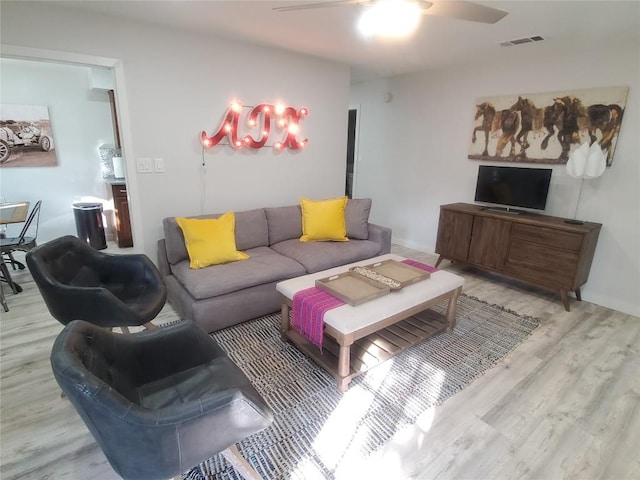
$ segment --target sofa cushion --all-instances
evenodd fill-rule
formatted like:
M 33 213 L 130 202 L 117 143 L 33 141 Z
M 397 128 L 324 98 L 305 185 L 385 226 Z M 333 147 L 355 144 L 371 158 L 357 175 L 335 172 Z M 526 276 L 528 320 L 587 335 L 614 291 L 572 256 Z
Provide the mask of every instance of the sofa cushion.
M 267 227 L 267 220 L 264 209 L 254 209 L 245 211 L 235 212 L 235 230 L 236 246 L 238 250 L 246 250 L 262 246 L 268 246 L 269 242 L 269 231 Z M 184 260 L 189 258 L 186 247 L 183 234 L 174 217 L 167 217 L 163 221 L 167 259 L 173 265 Z M 188 217 L 194 219 L 214 219 L 220 217 L 220 214 L 205 215 Z
M 298 205 L 290 206 L 266 208 L 265 212 L 268 223 L 268 229 L 269 245 L 271 245 L 285 240 L 294 239 L 299 239 L 302 234 L 302 218 L 301 207 Z
M 300 242 L 297 238 L 280 242 L 271 246 L 273 250 L 285 256 L 295 260 L 306 268 L 308 274 L 345 264 L 373 257 L 379 254 L 381 247 L 378 243 L 367 240 L 354 240 L 347 242 Z
M 318 201 L 302 198 L 300 202 L 302 214 L 302 224 L 303 234 L 300 238 L 301 242 L 316 241 L 348 241 L 346 234 L 345 209 L 348 197 L 344 197 L 321 200 Z
M 235 217 L 233 212 L 228 212 L 216 219 L 193 219 L 177 217 L 176 221 L 182 230 L 192 269 L 205 268 L 209 266 L 247 259 L 247 254 L 237 251 L 235 237 Z
M 268 247 L 269 243 L 267 221 L 264 208 L 235 212 L 236 222 L 236 244 L 238 249 L 243 251 L 262 246 Z
M 286 279 L 305 274 L 306 272 L 303 266 L 296 261 L 279 254 L 268 247 L 258 247 L 245 251 L 250 256 L 247 260 L 208 267 L 203 269 L 194 270 L 189 268 L 189 260 L 183 260 L 171 266 L 171 272 L 178 279 L 194 298 L 199 300 L 221 295 L 254 286 Z
M 350 239 L 357 239 L 364 240 L 368 239 L 369 232 L 368 229 L 368 221 L 372 202 L 371 198 L 365 198 L 363 199 L 349 199 L 346 206 L 345 212 L 345 216 L 347 237 Z

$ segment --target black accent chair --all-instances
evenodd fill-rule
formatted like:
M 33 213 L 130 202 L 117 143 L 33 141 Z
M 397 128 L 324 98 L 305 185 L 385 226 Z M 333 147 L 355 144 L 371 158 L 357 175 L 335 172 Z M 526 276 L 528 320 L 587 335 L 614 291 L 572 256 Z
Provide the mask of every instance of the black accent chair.
M 115 333 L 79 319 L 68 324 L 55 340 L 50 359 L 54 375 L 59 385 L 80 415 L 116 472 L 126 480 L 164 479 L 181 474 L 221 451 L 238 472 L 246 478 L 260 478 L 235 447 L 236 443 L 268 426 L 272 421 L 272 412 L 241 370 L 235 365 L 212 338 L 191 321 L 185 321 L 174 325 L 126 335 Z
M 99 252 L 78 238 L 70 235 L 56 239 L 34 248 L 26 254 L 27 265 L 39 289 L 52 316 L 65 325 L 73 320 L 83 319 L 102 327 L 120 327 L 127 331 L 127 326 L 139 326 L 154 327 L 150 322 L 162 309 L 166 301 L 166 287 L 159 271 L 147 256 L 140 254 L 117 255 Z

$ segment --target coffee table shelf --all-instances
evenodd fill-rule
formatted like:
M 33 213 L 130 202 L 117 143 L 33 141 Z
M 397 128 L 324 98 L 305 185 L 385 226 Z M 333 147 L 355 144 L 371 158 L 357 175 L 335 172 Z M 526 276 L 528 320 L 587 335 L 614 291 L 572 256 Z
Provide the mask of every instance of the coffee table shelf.
M 292 342 L 299 349 L 332 375 L 337 381 L 348 383 L 355 377 L 378 365 L 411 347 L 436 335 L 446 330 L 449 324 L 445 316 L 432 310 L 427 310 L 357 340 L 350 347 L 350 373 L 345 377 L 340 376 L 338 371 L 340 347 L 334 338 L 325 334 L 322 354 L 319 348 L 295 330 L 291 329 L 284 332 L 284 336 Z

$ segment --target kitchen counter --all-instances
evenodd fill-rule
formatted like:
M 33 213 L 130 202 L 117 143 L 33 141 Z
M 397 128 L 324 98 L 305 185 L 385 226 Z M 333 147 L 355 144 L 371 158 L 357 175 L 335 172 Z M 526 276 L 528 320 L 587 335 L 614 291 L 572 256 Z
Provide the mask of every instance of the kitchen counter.
M 105 176 L 104 181 L 109 185 L 126 185 L 126 181 L 124 178 L 106 177 Z

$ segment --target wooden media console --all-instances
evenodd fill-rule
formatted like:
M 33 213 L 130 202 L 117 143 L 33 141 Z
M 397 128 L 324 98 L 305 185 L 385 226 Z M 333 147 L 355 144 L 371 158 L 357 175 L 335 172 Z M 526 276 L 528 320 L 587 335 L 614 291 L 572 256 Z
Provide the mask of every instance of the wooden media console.
M 441 205 L 436 247 L 439 256 L 436 266 L 444 259 L 468 264 L 538 286 L 559 291 L 566 310 L 570 311 L 568 292 L 574 291 L 577 299 L 581 300 L 580 287 L 587 282 L 601 226 L 597 223 L 569 224 L 562 218 L 526 212 L 518 214 L 496 211 L 484 206 L 461 203 Z

